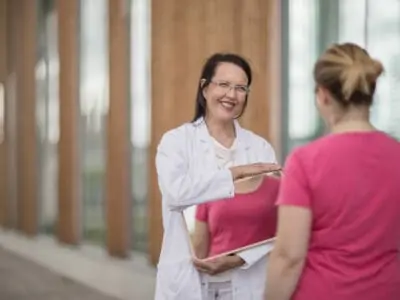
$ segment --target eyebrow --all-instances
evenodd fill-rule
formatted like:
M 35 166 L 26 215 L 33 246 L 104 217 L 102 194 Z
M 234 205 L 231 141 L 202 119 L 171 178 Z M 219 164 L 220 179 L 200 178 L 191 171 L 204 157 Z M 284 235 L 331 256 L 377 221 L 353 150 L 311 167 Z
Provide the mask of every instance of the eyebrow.
M 219 82 L 228 83 L 235 84 L 237 86 L 243 86 L 247 87 L 248 85 L 248 83 L 234 83 L 228 80 L 220 79 L 212 79 L 215 81 Z

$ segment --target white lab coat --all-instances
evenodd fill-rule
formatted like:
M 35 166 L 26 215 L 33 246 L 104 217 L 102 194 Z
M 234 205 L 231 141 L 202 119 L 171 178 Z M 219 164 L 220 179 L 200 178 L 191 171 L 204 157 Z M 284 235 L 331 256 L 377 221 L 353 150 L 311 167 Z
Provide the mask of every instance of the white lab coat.
M 164 134 L 158 146 L 156 158 L 158 181 L 162 196 L 162 210 L 164 233 L 161 252 L 158 267 L 155 300 L 200 300 L 204 299 L 205 288 L 202 284 L 200 275 L 191 262 L 192 256 L 189 237 L 181 212 L 187 207 L 206 202 L 234 196 L 234 185 L 230 170 L 218 170 L 213 144 L 203 118 L 193 123 L 187 123 L 169 131 Z M 266 276 L 266 254 L 270 249 L 266 247 L 245 250 L 239 254 L 247 264 L 235 270 L 232 275 L 232 281 L 234 300 L 261 300 L 263 295 Z M 239 123 L 235 122 L 237 141 L 236 165 L 260 162 L 276 163 L 275 154 L 270 144 L 261 137 L 240 127 Z

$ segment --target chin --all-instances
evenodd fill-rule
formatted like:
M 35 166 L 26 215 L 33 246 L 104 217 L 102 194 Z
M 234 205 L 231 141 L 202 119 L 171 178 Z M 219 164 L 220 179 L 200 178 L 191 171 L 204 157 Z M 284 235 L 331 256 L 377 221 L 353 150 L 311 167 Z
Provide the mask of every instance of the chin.
M 222 122 L 229 122 L 234 120 L 235 119 L 235 115 L 233 114 L 224 113 L 220 113 L 216 115 L 215 118 Z
M 224 109 L 218 109 L 220 110 L 216 111 L 215 117 L 222 121 L 231 121 L 235 119 L 239 113 L 235 111 L 228 111 Z

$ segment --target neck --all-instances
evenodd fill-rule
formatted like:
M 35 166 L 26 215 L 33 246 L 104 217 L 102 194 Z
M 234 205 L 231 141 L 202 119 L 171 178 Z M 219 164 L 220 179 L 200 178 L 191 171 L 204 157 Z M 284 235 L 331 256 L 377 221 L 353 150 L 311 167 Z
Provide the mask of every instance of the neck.
M 369 118 L 370 114 L 369 112 L 369 108 L 349 108 L 345 113 L 341 112 L 340 116 L 333 117 L 330 123 L 330 131 L 333 133 L 338 133 L 358 131 L 374 131 L 377 129 L 370 123 Z
M 205 118 L 205 122 L 210 135 L 223 145 L 229 147 L 231 146 L 234 140 L 236 135 L 234 122 L 231 121 L 225 122 L 218 121 L 211 118 Z

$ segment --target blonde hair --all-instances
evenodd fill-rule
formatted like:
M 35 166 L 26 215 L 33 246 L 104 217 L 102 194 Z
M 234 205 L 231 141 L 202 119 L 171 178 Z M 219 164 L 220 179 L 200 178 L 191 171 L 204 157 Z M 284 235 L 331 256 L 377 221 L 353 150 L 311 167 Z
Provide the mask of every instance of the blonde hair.
M 371 58 L 367 51 L 359 46 L 351 43 L 335 44 L 326 50 L 317 61 L 314 68 L 314 77 L 316 84 L 325 88 L 333 95 L 335 99 L 344 105 L 354 104 L 355 105 L 371 105 L 376 86 L 377 80 L 384 70 L 383 65 L 377 60 Z

